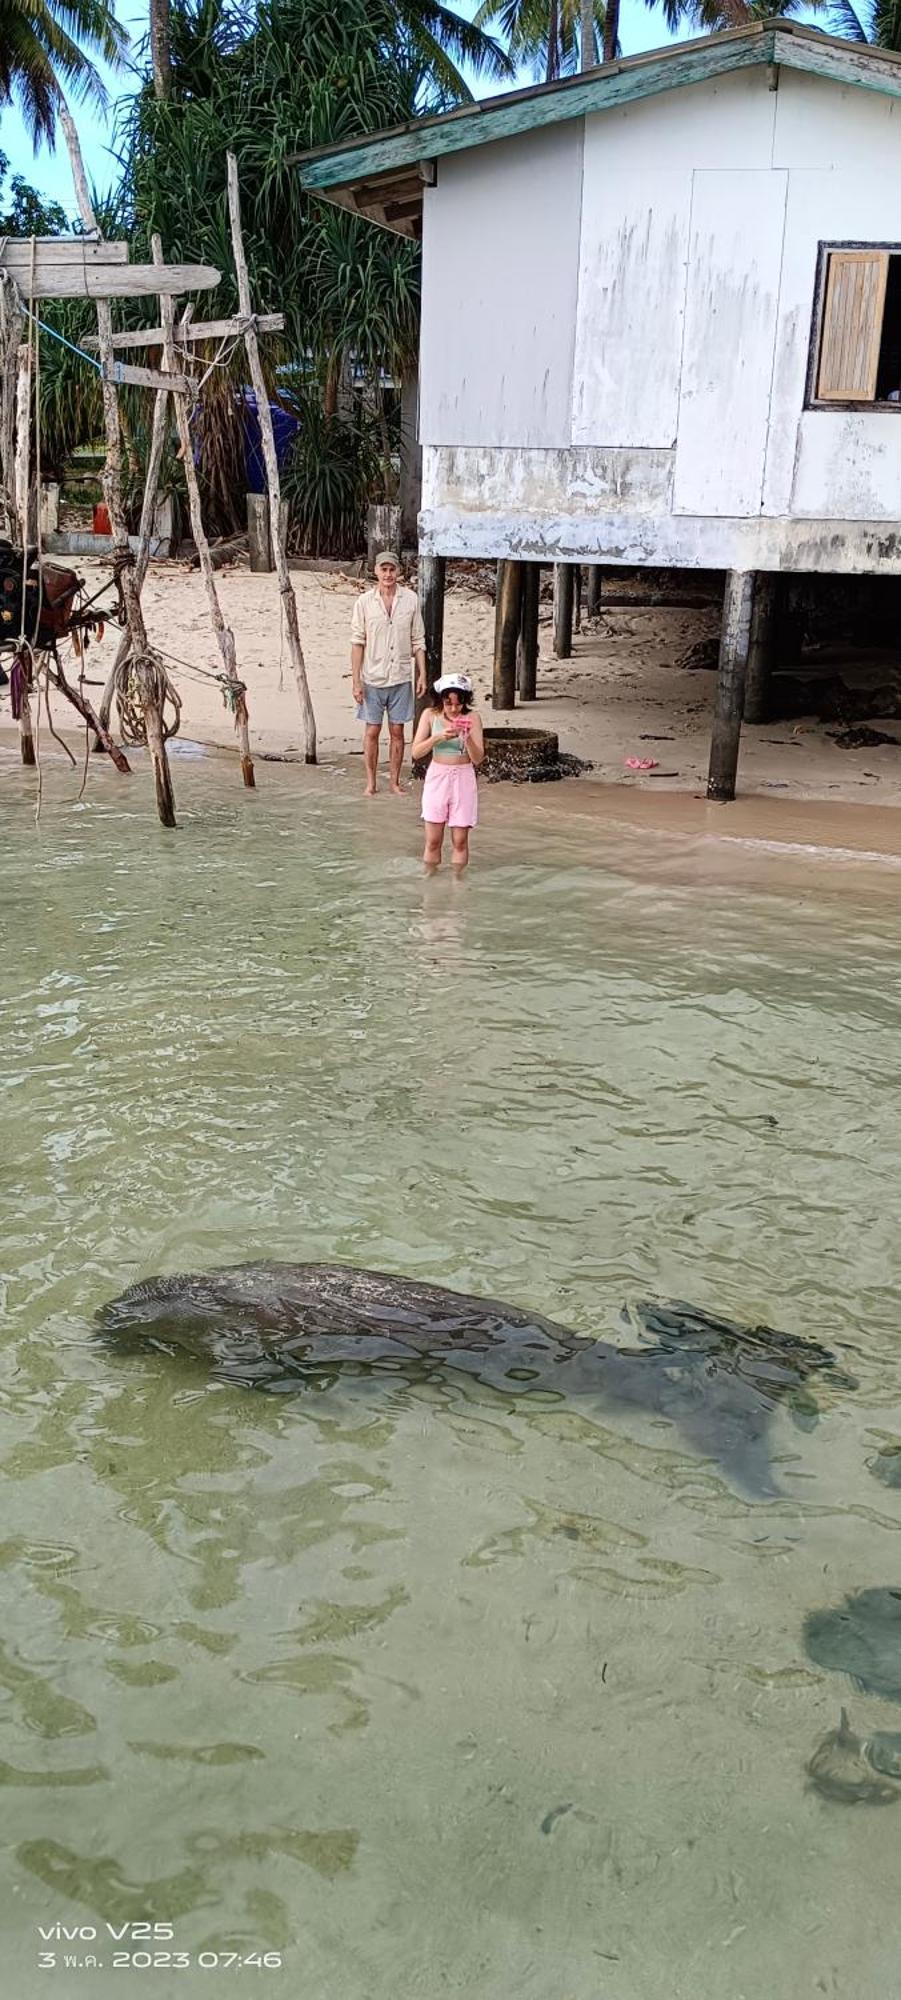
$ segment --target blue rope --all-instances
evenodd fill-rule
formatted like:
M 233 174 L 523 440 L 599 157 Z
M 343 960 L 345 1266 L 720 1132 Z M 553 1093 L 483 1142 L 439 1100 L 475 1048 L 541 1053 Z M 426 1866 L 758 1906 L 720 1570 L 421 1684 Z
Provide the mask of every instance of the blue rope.
M 56 329 L 44 322 L 26 306 L 27 316 L 43 331 L 97 370 L 102 373 L 102 363 L 70 341 Z

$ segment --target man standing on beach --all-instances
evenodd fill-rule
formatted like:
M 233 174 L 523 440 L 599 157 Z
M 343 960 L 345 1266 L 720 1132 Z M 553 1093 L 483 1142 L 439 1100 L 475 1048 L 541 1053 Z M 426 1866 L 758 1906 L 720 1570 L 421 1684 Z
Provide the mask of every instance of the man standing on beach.
M 404 753 L 404 729 L 414 716 L 412 665 L 415 658 L 417 696 L 425 693 L 427 684 L 424 623 L 416 592 L 398 583 L 399 563 L 393 551 L 380 552 L 375 561 L 376 586 L 358 595 L 353 611 L 351 629 L 352 686 L 358 717 L 364 724 L 365 796 L 376 794 L 381 728 L 386 716 L 389 730 L 389 772 L 391 792 L 401 793 L 400 777 Z

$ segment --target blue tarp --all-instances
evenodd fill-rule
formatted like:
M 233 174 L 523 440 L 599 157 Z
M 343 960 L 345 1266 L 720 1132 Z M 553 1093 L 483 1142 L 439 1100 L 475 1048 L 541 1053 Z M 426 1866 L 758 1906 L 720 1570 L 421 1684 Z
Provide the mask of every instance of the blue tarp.
M 267 485 L 262 449 L 256 397 L 252 387 L 243 388 L 246 492 L 256 494 L 265 492 Z M 280 470 L 284 464 L 299 428 L 299 419 L 279 404 L 270 403 L 277 461 Z

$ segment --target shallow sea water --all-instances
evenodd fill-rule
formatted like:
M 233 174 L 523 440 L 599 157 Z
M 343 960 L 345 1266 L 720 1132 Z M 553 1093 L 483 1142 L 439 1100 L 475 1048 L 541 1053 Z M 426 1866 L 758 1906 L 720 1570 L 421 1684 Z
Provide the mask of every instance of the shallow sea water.
M 895 870 L 768 857 L 765 869 L 705 843 L 571 821 L 536 794 L 491 795 L 468 879 L 421 878 L 414 804 L 357 798 L 358 771 L 260 769 L 260 792 L 243 798 L 225 762 L 178 760 L 179 833 L 158 830 L 145 786 L 95 771 L 83 807 L 64 771 L 48 769 L 41 827 L 32 825 L 30 784 L 11 762 L 2 773 L 1 1159 L 0 1758 L 4 1990 L 21 2000 L 46 1992 L 302 1996 L 315 2000 L 792 2000 L 804 1994 L 880 2000 L 897 1986 L 900 1812 L 834 1804 L 808 1789 L 804 1766 L 845 1703 L 859 1732 L 901 1728 L 900 1710 L 813 1663 L 803 1646 L 804 1614 L 855 1589 L 900 1583 L 901 1493 L 875 1481 L 866 1460 L 901 1438 L 901 1355 L 897 1319 L 901 924 Z M 779 1410 L 771 1431 L 779 1499 L 749 1500 L 656 1413 L 505 1393 L 453 1372 L 433 1383 L 361 1377 L 319 1394 L 268 1397 L 217 1384 L 167 1355 L 115 1356 L 92 1340 L 94 1309 L 139 1276 L 258 1258 L 346 1260 L 528 1305 L 579 1331 L 616 1339 L 623 1305 L 667 1297 L 828 1342 L 860 1384 L 855 1394 L 815 1379 L 821 1421 L 801 1431 Z M 230 1965 L 229 1953 L 280 1955 L 281 1965 Z M 47 1937 L 57 1923 L 98 1938 Z

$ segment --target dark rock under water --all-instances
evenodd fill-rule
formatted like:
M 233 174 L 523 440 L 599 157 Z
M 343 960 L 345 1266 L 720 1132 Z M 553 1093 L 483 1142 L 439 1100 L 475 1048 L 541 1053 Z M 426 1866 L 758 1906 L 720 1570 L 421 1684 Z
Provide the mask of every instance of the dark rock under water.
M 624 1347 L 578 1335 L 538 1315 L 498 1301 L 467 1296 L 414 1280 L 342 1266 L 259 1262 L 203 1273 L 153 1278 L 136 1284 L 100 1309 L 96 1320 L 102 1337 L 119 1345 L 192 1355 L 216 1379 L 275 1393 L 328 1388 L 345 1369 L 414 1373 L 417 1379 L 446 1368 L 463 1369 L 495 1388 L 517 1395 L 540 1389 L 566 1397 L 596 1394 L 603 1404 L 641 1407 L 670 1419 L 695 1451 L 715 1460 L 735 1485 L 757 1496 L 775 1493 L 769 1450 L 769 1423 L 776 1404 L 785 1403 L 800 1424 L 816 1418 L 816 1405 L 804 1387 L 810 1375 L 827 1371 L 837 1386 L 854 1387 L 826 1348 L 765 1327 L 745 1328 L 682 1304 L 640 1304 L 633 1312 L 641 1344 Z
M 901 1447 L 891 1446 L 883 1449 L 867 1462 L 868 1469 L 879 1482 L 890 1488 L 901 1488 Z
M 808 1612 L 804 1625 L 804 1640 L 807 1652 L 818 1665 L 847 1674 L 860 1690 L 873 1693 L 895 1702 L 901 1702 L 901 1589 L 877 1587 L 849 1594 L 840 1606 Z
M 886 1781 L 896 1773 L 886 1771 L 873 1755 L 873 1746 L 884 1740 L 877 1737 L 866 1743 L 852 1730 L 846 1710 L 842 1707 L 839 1726 L 821 1739 L 807 1765 L 809 1788 L 832 1803 L 851 1805 L 890 1805 L 901 1799 L 901 1785 Z

